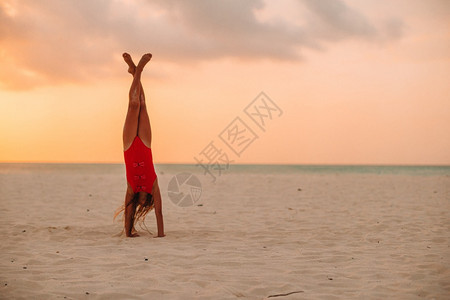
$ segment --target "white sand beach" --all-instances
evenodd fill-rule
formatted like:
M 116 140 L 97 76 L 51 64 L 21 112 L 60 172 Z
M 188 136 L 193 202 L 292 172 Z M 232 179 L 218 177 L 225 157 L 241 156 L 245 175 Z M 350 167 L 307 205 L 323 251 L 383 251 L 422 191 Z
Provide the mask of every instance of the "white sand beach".
M 87 165 L 83 166 L 23 166 L 0 165 L 0 299 L 348 299 L 450 299 L 450 174 L 392 174 L 329 172 L 301 172 L 297 173 L 233 172 L 233 168 L 214 183 L 208 178 L 201 176 L 203 194 L 195 206 L 182 208 L 172 204 L 167 195 L 167 184 L 175 173 L 157 169 L 162 192 L 166 238 L 156 238 L 137 227 L 141 236 L 137 238 L 119 236 L 123 224 L 112 219 L 115 209 L 122 204 L 125 190 L 125 174 L 122 166 Z M 157 231 L 153 212 L 147 217 L 146 224 L 152 232 Z

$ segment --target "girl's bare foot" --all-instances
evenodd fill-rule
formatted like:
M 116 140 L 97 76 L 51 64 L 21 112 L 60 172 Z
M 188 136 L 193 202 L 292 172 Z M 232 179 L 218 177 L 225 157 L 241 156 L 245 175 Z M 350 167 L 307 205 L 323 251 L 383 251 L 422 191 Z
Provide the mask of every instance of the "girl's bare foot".
M 143 70 L 144 66 L 151 60 L 152 56 L 152 54 L 150 53 L 146 53 L 148 54 L 144 54 L 138 64 L 136 68 L 140 70 Z
M 128 66 L 129 66 L 128 71 L 130 74 L 134 75 L 136 68 L 136 67 L 131 57 L 128 53 L 123 53 L 123 57 Z

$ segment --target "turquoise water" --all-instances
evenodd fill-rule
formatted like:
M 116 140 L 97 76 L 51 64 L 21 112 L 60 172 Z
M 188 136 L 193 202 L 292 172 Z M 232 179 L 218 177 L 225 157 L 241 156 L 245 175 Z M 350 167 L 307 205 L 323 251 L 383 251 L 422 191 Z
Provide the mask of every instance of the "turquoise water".
M 359 165 L 233 165 L 229 167 L 238 172 L 251 172 L 292 173 L 360 173 L 383 174 L 399 174 L 422 175 L 450 175 L 450 166 L 397 166 Z
M 289 173 L 303 173 L 343 174 L 347 173 L 354 174 L 389 174 L 430 176 L 435 175 L 450 175 L 450 166 L 395 166 L 391 165 L 387 166 L 369 165 L 261 165 L 255 164 L 251 165 L 235 164 L 231 164 L 228 170 L 221 171 L 228 174 L 239 173 Z M 51 164 L 29 163 L 0 163 L 0 173 L 33 172 L 66 172 L 70 173 L 74 172 L 91 173 L 101 173 L 108 172 L 116 174 L 121 172 L 125 172 L 125 168 L 123 164 Z M 202 173 L 203 169 L 193 164 L 155 164 L 156 172 L 163 172 L 172 173 L 183 172 Z

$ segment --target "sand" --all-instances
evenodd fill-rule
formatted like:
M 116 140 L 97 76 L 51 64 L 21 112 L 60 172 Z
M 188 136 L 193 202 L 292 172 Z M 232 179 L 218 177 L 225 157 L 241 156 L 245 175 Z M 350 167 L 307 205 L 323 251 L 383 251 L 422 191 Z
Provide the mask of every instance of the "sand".
M 138 228 L 142 236 L 132 239 L 119 235 L 123 224 L 111 221 L 114 211 L 123 202 L 125 177 L 120 166 L 108 172 L 90 165 L 75 172 L 70 168 L 61 167 L 50 170 L 35 167 L 31 170 L 4 168 L 0 173 L 0 299 L 327 299 L 450 299 L 450 175 L 423 176 L 399 174 L 249 174 L 243 173 L 223 175 L 214 183 L 202 177 L 203 193 L 198 206 L 180 208 L 171 203 L 167 196 L 167 184 L 174 174 L 168 172 L 158 173 L 162 191 L 166 238 L 157 238 Z M 153 212 L 145 222 L 151 231 L 157 231 Z

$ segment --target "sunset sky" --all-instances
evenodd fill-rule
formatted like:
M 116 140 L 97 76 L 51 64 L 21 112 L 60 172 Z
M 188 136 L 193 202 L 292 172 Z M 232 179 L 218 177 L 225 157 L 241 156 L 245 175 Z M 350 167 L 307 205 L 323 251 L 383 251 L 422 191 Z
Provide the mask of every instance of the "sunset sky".
M 113 0 L 82 1 L 78 0 L 0 0 L 0 162 L 123 162 L 122 129 L 127 107 L 128 91 L 131 79 L 121 55 L 126 50 L 137 61 L 143 53 L 150 52 L 154 55 L 144 71 L 142 79 L 147 98 L 153 133 L 153 155 L 156 163 L 192 163 L 211 142 L 236 163 L 325 164 L 450 164 L 450 1 L 426 0 L 246 0 L 209 1 L 205 0 Z M 238 116 L 258 137 L 237 156 L 219 136 Z M 282 110 L 266 120 L 263 130 L 243 111 L 262 91 Z

